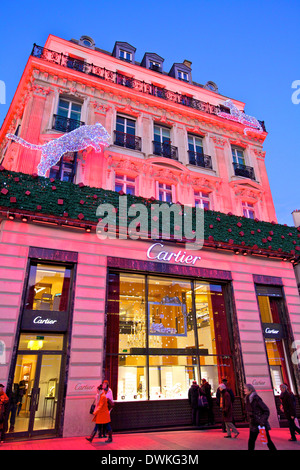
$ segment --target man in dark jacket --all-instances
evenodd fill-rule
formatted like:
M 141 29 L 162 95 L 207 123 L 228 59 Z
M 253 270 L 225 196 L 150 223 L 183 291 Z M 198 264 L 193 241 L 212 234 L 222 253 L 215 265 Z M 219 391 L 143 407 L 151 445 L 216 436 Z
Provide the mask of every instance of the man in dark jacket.
M 291 437 L 290 441 L 297 441 L 295 433 L 297 432 L 300 433 L 300 429 L 297 427 L 295 423 L 296 411 L 295 403 L 293 397 L 289 392 L 286 385 L 281 383 L 280 387 L 281 393 L 280 397 L 281 403 L 281 409 L 284 413 L 288 421 Z
M 208 404 L 207 410 L 208 426 L 209 424 L 213 425 L 214 423 L 213 404 L 211 393 L 211 386 L 204 377 L 201 381 L 200 393 L 206 397 Z
M 200 388 L 196 381 L 194 380 L 188 392 L 188 400 L 192 410 L 192 424 L 195 425 L 199 426 L 199 403 L 198 405 Z
M 220 384 L 218 388 L 220 391 L 220 408 L 222 412 L 223 421 L 224 421 L 226 428 L 227 433 L 226 438 L 231 438 L 231 432 L 235 433 L 234 434 L 234 438 L 236 438 L 239 434 L 239 433 L 232 421 L 233 421 L 233 410 L 231 397 L 229 392 L 225 384 L 223 383 L 221 384 Z
M 226 387 L 230 395 L 232 403 L 232 405 L 235 399 L 235 396 L 232 390 L 228 385 L 228 383 L 227 378 L 222 378 L 222 382 Z M 220 407 L 220 389 L 219 386 L 216 392 L 216 402 L 219 407 Z M 226 431 L 226 426 L 224 420 L 222 420 L 222 429 L 225 434 Z M 233 415 L 233 421 L 231 422 L 235 423 L 234 417 Z

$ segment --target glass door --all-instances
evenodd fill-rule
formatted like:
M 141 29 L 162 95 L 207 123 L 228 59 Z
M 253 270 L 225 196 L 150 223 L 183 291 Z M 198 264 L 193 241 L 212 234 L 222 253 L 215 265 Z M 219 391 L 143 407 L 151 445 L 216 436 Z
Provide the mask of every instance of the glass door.
M 50 336 L 38 336 L 26 334 L 22 334 L 20 340 L 10 401 L 8 425 L 8 431 L 9 435 L 14 435 L 31 437 L 36 434 L 51 434 L 56 432 L 57 417 L 58 413 L 61 381 L 62 355 L 62 347 L 62 335 Z M 25 351 L 20 349 L 26 345 L 29 350 Z M 49 348 L 47 351 L 42 348 Z

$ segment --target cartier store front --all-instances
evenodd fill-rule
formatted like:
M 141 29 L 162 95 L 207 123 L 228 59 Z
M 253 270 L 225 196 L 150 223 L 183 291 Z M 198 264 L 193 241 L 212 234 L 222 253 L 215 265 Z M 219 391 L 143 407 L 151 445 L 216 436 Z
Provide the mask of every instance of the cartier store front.
M 61 424 L 60 418 L 63 413 L 64 388 L 66 367 L 66 356 L 72 296 L 72 287 L 74 276 L 74 268 L 77 254 L 69 252 L 70 260 L 60 260 L 55 251 L 30 248 L 24 292 L 15 351 L 13 357 L 8 388 L 11 388 L 8 421 L 8 437 L 31 437 L 43 434 L 56 435 Z
M 121 421 L 114 423 L 115 428 L 122 427 L 121 422 L 134 405 L 135 412 L 125 426 L 151 427 L 151 423 L 165 425 L 190 424 L 190 409 L 187 401 L 188 391 L 193 380 L 199 382 L 204 377 L 211 385 L 214 398 L 219 384 L 224 376 L 237 395 L 237 361 L 233 351 L 234 323 L 230 298 L 230 272 L 215 270 L 209 270 L 188 266 L 179 266 L 162 263 L 112 258 L 108 258 L 107 327 L 106 362 L 106 376 L 110 382 L 114 395 L 117 399 L 117 411 L 113 416 Z M 137 407 L 141 407 L 142 413 L 137 413 Z

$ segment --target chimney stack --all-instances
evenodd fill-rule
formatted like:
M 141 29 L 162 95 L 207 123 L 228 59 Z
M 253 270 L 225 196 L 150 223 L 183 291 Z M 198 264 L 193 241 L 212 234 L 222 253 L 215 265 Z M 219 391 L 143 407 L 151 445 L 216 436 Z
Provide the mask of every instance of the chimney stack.
M 292 213 L 293 218 L 295 227 L 299 227 L 300 225 L 300 210 L 294 210 Z

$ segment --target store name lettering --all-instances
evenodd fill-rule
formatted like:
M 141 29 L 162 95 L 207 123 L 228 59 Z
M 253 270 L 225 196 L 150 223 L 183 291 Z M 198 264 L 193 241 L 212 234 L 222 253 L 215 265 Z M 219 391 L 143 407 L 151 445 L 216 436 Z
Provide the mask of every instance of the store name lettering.
M 164 245 L 160 243 L 154 243 L 147 251 L 147 255 L 148 259 L 154 260 L 165 261 L 174 261 L 178 263 L 189 264 L 195 265 L 196 262 L 202 258 L 198 256 L 188 255 L 184 252 L 180 250 L 176 253 L 163 250 L 157 252 L 157 247 L 162 247 L 163 249 Z
M 79 383 L 77 384 L 76 384 L 74 388 L 75 388 L 76 391 L 88 390 L 92 390 L 96 387 L 94 385 L 90 385 Z
M 273 334 L 277 335 L 279 332 L 279 330 L 275 329 L 271 329 L 267 327 L 265 330 L 265 333 L 269 334 Z
M 51 319 L 45 318 L 47 319 L 42 319 L 42 317 L 40 316 L 38 316 L 34 318 L 33 323 L 38 324 L 54 324 L 58 321 L 56 320 Z

